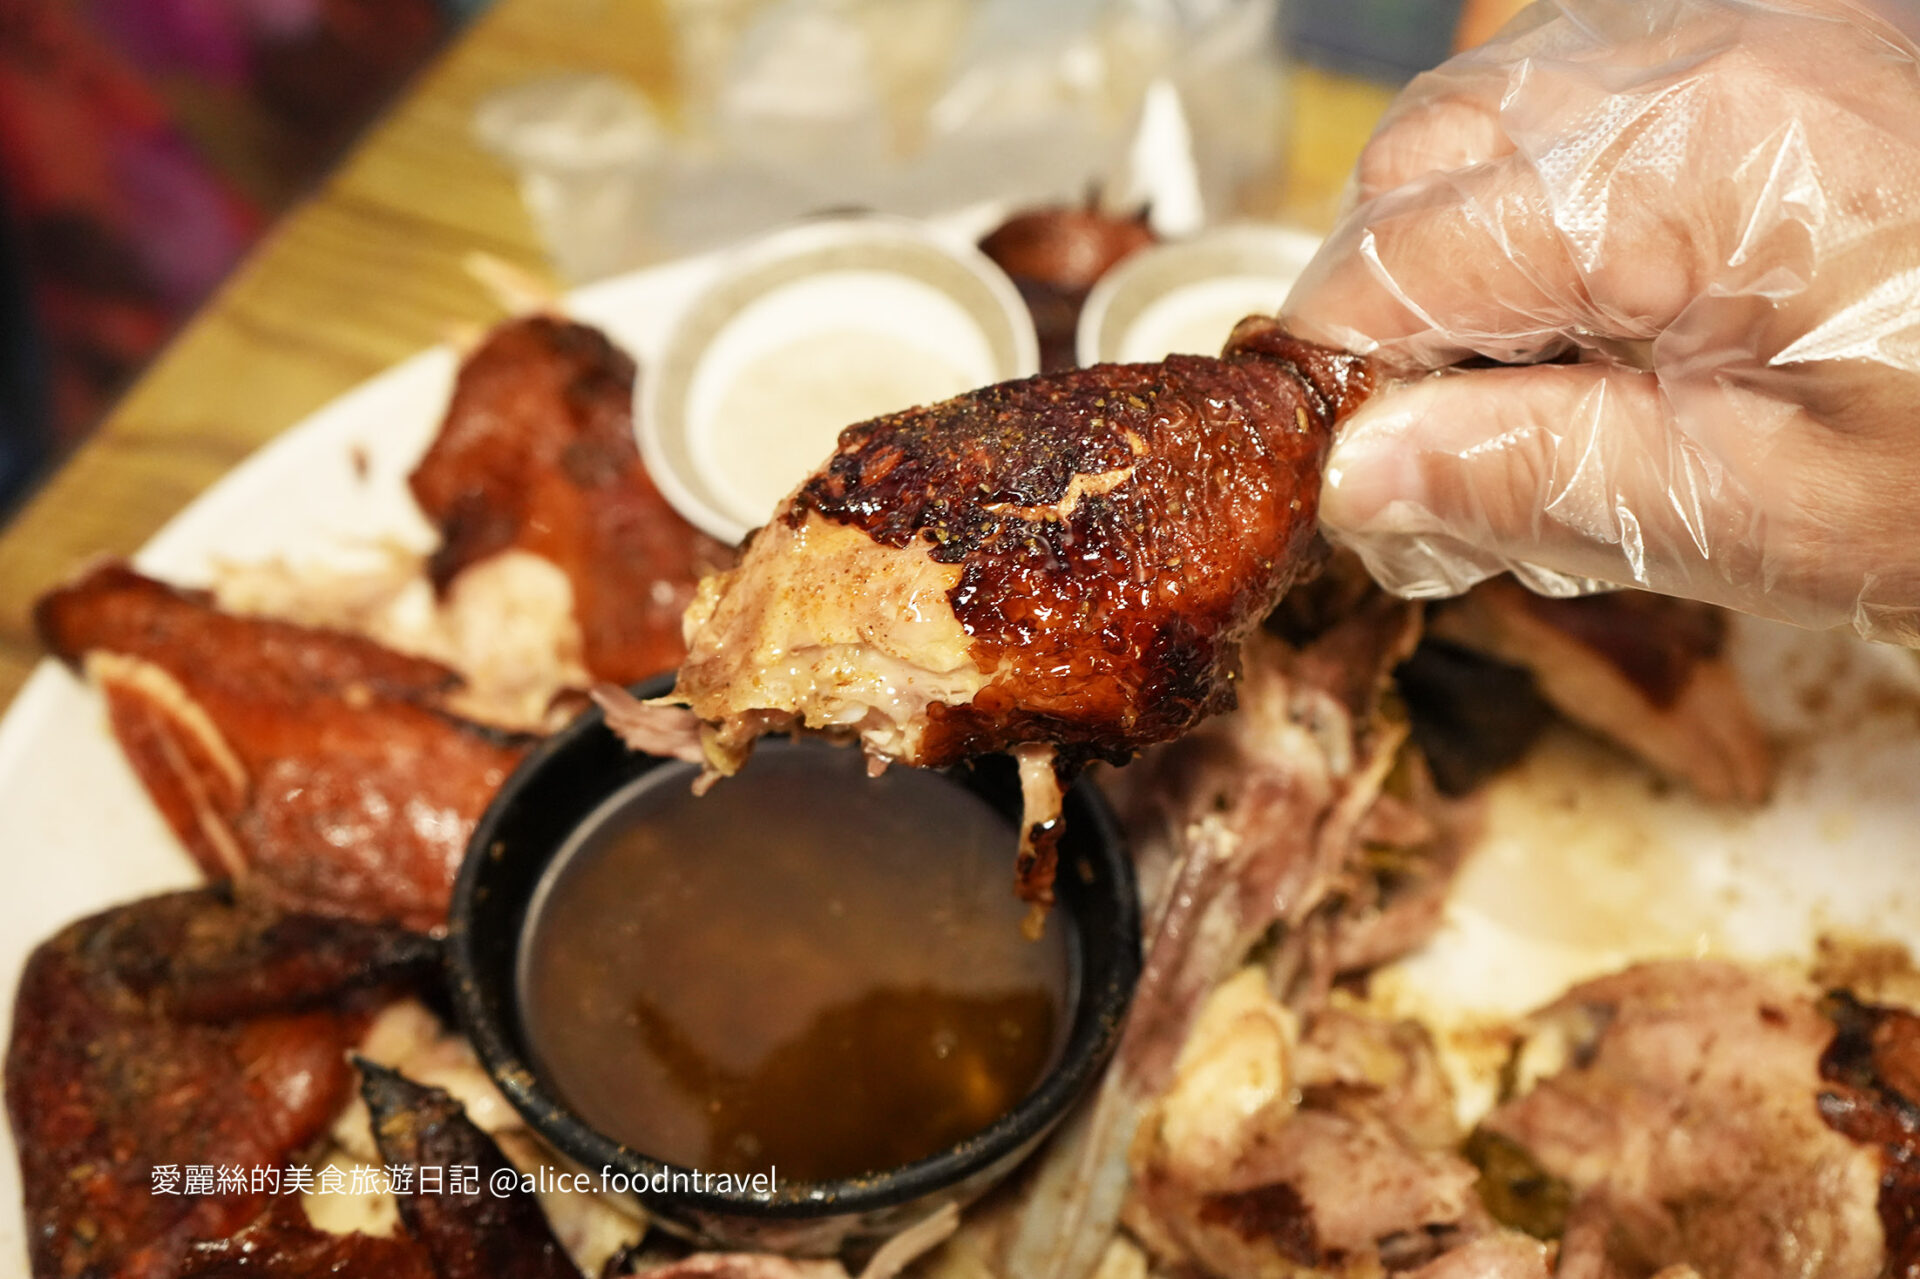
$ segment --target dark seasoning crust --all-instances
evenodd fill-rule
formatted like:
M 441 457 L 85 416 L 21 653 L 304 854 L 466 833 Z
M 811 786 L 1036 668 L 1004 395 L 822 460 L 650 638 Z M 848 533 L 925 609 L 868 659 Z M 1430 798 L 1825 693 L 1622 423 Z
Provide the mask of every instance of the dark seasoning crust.
M 1820 1075 L 1826 1085 L 1817 1098 L 1819 1113 L 1828 1126 L 1855 1141 L 1881 1146 L 1883 1163 L 1877 1207 L 1885 1237 L 1887 1260 L 1884 1273 L 1891 1276 L 1920 1276 L 1920 1017 L 1903 1009 L 1865 1004 L 1844 990 L 1831 993 L 1821 1008 L 1837 1027 L 1834 1039 L 1820 1058 Z
M 513 1169 L 494 1141 L 468 1118 L 461 1104 L 440 1089 L 422 1086 L 372 1062 L 356 1059 L 381 1159 L 391 1166 L 471 1166 L 480 1170 L 475 1191 L 428 1194 L 415 1191 L 397 1196 L 399 1212 L 409 1234 L 427 1247 L 439 1279 L 479 1279 L 508 1275 L 516 1279 L 578 1279 L 579 1273 L 556 1238 L 541 1207 L 530 1193 L 500 1195 L 496 1177 Z
M 269 1202 L 259 1191 L 160 1195 L 151 1188 L 155 1166 L 195 1164 L 279 1167 L 294 1160 L 332 1124 L 352 1082 L 344 1053 L 360 1036 L 368 1012 L 391 991 L 418 983 L 437 968 L 437 947 L 396 927 L 286 913 L 213 887 L 147 898 L 73 923 L 33 951 L 21 979 L 6 1067 L 6 1100 L 19 1155 L 33 1274 L 170 1277 L 194 1241 L 231 1235 Z
M 935 706 L 926 763 L 943 764 L 1022 740 L 1058 742 L 1063 776 L 1094 758 L 1118 763 L 1233 705 L 1239 643 L 1315 557 L 1319 474 L 1334 422 L 1357 406 L 1371 387 L 1365 361 L 1293 339 L 1269 319 L 1239 325 L 1222 358 L 1175 356 L 1161 365 L 1106 366 L 1015 382 L 850 427 L 826 470 L 803 487 L 783 517 L 796 526 L 810 509 L 897 549 L 923 537 L 937 562 L 964 566 L 950 600 L 992 682 L 967 706 Z

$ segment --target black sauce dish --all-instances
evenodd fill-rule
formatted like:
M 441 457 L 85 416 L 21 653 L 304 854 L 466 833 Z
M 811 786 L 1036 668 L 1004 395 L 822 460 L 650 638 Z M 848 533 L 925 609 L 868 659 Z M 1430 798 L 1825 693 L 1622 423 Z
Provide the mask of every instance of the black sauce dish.
M 597 1131 L 564 1105 L 540 1073 L 523 1028 L 517 973 L 530 910 L 547 867 L 612 795 L 671 761 L 626 749 L 592 709 L 538 747 L 507 781 L 477 825 L 455 888 L 446 951 L 454 1004 L 480 1058 L 508 1100 L 552 1147 L 591 1176 L 609 1168 L 625 1177 L 649 1212 L 671 1228 L 712 1246 L 818 1255 L 896 1232 L 950 1202 L 963 1205 L 1009 1173 L 1037 1147 L 1097 1076 L 1113 1050 L 1141 965 L 1139 903 L 1130 857 L 1117 820 L 1092 784 L 1082 781 L 1068 792 L 1052 926 L 1068 928 L 1067 1025 L 1051 1065 L 1027 1095 L 985 1129 L 941 1152 L 902 1166 L 839 1181 L 782 1181 L 765 1192 L 692 1189 L 691 1169 L 668 1164 Z M 1021 791 L 1011 761 L 991 758 L 946 774 L 1018 824 Z M 657 696 L 671 689 L 670 675 L 636 687 L 636 696 Z M 724 780 L 698 803 L 727 804 Z M 808 749 L 843 752 L 847 747 L 812 741 Z M 1007 881 L 1011 893 L 1013 849 L 1009 844 Z

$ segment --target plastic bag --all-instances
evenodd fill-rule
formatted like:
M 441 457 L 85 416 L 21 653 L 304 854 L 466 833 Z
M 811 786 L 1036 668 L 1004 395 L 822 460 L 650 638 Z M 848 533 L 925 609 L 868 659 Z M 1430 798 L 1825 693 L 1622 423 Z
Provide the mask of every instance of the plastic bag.
M 670 130 L 635 91 L 607 77 L 571 77 L 515 87 L 481 104 L 475 129 L 486 145 L 513 165 L 562 272 L 585 280 L 668 255 L 718 246 L 821 209 L 863 207 L 920 218 L 972 208 L 1082 202 L 1095 190 L 1115 209 L 1155 200 L 1157 228 L 1175 234 L 1236 212 L 1240 193 L 1265 181 L 1278 165 L 1283 87 L 1274 0 L 809 0 L 679 0 L 673 16 L 683 100 Z
M 1920 543 L 1908 521 L 1920 484 L 1920 85 L 1910 5 L 1875 13 L 1839 3 L 1565 0 L 1531 8 L 1492 43 L 1416 80 L 1396 103 L 1359 166 L 1354 203 L 1290 297 L 1286 314 L 1304 333 L 1376 353 L 1390 371 L 1413 380 L 1387 388 L 1350 421 L 1329 462 L 1322 518 L 1396 592 L 1446 596 L 1503 570 L 1550 594 L 1628 583 L 1817 627 L 1851 625 L 1868 637 L 1920 644 Z

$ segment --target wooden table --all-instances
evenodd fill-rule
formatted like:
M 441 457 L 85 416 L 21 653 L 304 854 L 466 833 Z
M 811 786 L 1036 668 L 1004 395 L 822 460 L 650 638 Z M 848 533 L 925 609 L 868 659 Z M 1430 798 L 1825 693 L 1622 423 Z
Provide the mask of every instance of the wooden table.
M 140 380 L 88 444 L 67 461 L 0 536 L 0 702 L 9 700 L 40 655 L 28 621 L 32 601 L 92 556 L 129 554 L 212 482 L 260 445 L 357 382 L 464 326 L 500 318 L 494 298 L 467 273 L 467 255 L 482 251 L 551 280 L 551 274 L 508 171 L 476 146 L 468 129 L 474 104 L 496 89 L 561 69 L 619 73 L 663 105 L 674 99 L 671 29 L 659 5 L 645 0 L 499 0 L 432 68 L 309 200 L 287 216 Z M 1303 68 L 1296 73 L 1287 180 L 1274 213 L 1304 226 L 1323 227 L 1330 219 L 1348 170 L 1391 94 L 1378 86 Z

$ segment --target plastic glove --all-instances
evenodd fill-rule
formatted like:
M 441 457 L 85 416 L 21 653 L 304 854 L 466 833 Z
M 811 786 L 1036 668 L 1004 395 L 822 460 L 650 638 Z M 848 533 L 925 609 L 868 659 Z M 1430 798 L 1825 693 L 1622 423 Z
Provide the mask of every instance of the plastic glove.
M 1452 594 L 1502 569 L 1551 594 L 1628 583 L 1818 627 L 1849 624 L 1870 637 L 1920 645 L 1920 101 L 1915 44 L 1882 12 L 1823 4 L 1567 0 L 1531 8 L 1494 42 L 1412 82 L 1361 159 L 1355 205 L 1298 284 L 1284 312 L 1304 335 L 1377 353 L 1389 368 L 1410 376 L 1480 358 L 1530 367 L 1456 369 L 1389 387 L 1349 422 L 1329 461 L 1321 518 L 1393 590 L 1418 597 Z

